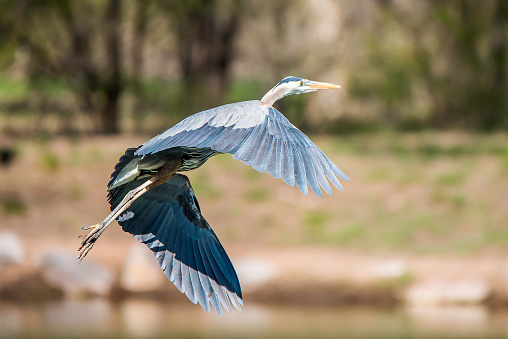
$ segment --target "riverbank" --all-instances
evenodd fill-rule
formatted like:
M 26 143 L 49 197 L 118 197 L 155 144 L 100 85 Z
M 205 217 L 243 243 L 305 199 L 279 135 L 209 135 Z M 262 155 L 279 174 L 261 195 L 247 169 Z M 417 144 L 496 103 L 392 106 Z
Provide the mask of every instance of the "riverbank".
M 392 307 L 398 305 L 483 305 L 496 308 L 508 306 L 508 256 L 487 253 L 473 256 L 428 256 L 400 255 L 384 253 L 366 254 L 317 246 L 307 246 L 274 248 L 225 244 L 229 254 L 237 270 L 243 290 L 246 308 L 250 303 L 311 306 L 365 305 L 379 307 Z M 47 278 L 46 258 L 60 255 L 74 262 L 79 239 L 72 237 L 54 237 L 46 239 L 22 239 L 26 252 L 26 261 L 22 264 L 5 267 L 0 270 L 0 300 L 15 302 L 41 302 L 68 298 L 80 299 L 97 296 L 111 300 L 123 300 L 131 298 L 142 298 L 184 303 L 189 301 L 166 278 L 157 266 L 150 252 L 118 228 L 113 228 L 103 236 L 83 263 L 77 266 L 77 279 L 83 280 L 79 271 L 88 272 L 87 264 L 96 266 L 108 272 L 109 279 L 105 290 L 81 289 L 79 282 L 70 287 Z M 68 272 L 60 273 L 64 281 L 73 281 Z

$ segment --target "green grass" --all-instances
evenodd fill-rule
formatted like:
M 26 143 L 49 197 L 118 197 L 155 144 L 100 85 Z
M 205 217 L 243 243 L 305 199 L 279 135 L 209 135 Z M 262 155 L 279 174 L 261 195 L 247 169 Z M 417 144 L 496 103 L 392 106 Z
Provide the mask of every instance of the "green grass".
M 220 189 L 216 186 L 206 173 L 202 172 L 193 172 L 190 179 L 194 190 L 196 195 L 201 198 L 201 197 L 211 199 L 216 199 L 221 197 L 222 193 Z
M 229 86 L 230 90 L 226 98 L 225 102 L 235 102 L 242 101 L 251 100 L 256 98 L 256 93 L 258 94 L 257 97 L 261 98 L 266 91 L 264 84 L 258 81 L 244 80 L 236 80 Z
M 27 206 L 22 199 L 15 197 L 11 197 L 5 199 L 0 202 L 2 210 L 2 213 L 6 215 L 22 215 L 26 214 L 27 210 Z
M 326 226 L 330 219 L 330 213 L 323 211 L 307 211 L 303 217 L 303 223 L 305 227 L 305 235 L 307 239 L 320 240 L 322 241 L 326 231 Z
M 264 175 L 261 173 L 249 166 L 245 166 L 244 168 L 245 174 L 245 180 L 248 182 L 259 179 L 260 178 Z
M 13 78 L 4 77 L 0 77 L 0 98 L 5 99 L 14 100 L 18 100 L 24 98 L 28 92 L 28 84 L 26 81 L 13 79 Z
M 372 282 L 370 286 L 375 289 L 386 290 L 392 289 L 396 290 L 400 290 L 408 286 L 415 281 L 415 277 L 411 273 L 407 272 L 397 277 L 391 278 L 378 279 Z
M 366 229 L 366 225 L 360 222 L 352 222 L 345 225 L 338 230 L 334 230 L 329 233 L 326 238 L 327 242 L 334 245 L 345 246 L 353 244 L 357 241 L 365 236 Z
M 500 161 L 500 174 L 503 175 L 507 175 L 508 173 L 508 152 L 505 152 L 507 153 L 501 155 L 500 158 L 499 163 Z
M 12 101 L 25 99 L 32 89 L 47 97 L 61 97 L 70 94 L 70 90 L 69 83 L 62 79 L 47 79 L 38 82 L 32 85 L 27 81 L 10 77 L 4 77 L 0 76 L 0 99 Z
M 230 174 L 235 175 L 235 168 L 234 164 L 235 164 L 237 160 L 236 160 L 229 154 L 221 154 L 214 156 L 211 160 L 216 163 L 220 166 L 220 170 L 227 173 L 232 173 Z
M 40 161 L 41 167 L 48 171 L 53 172 L 55 172 L 60 169 L 60 168 L 62 164 L 57 154 L 54 153 L 49 150 L 46 150 L 45 152 L 40 155 Z
M 74 200 L 80 200 L 83 196 L 83 191 L 81 187 L 77 184 L 73 184 L 67 188 L 67 195 L 69 199 Z
M 390 169 L 385 167 L 374 167 L 370 169 L 369 169 L 367 173 L 366 172 L 365 180 L 372 183 L 383 181 L 385 181 L 390 178 L 392 173 Z
M 395 182 L 401 187 L 421 183 L 422 179 L 424 176 L 422 172 L 421 167 L 417 166 L 413 166 L 415 167 L 410 167 L 405 170 L 404 172 L 400 173 L 396 176 L 395 177 Z
M 435 183 L 436 186 L 456 186 L 461 185 L 464 181 L 466 177 L 466 174 L 462 171 L 453 171 L 455 172 L 450 172 L 442 174 L 436 178 Z
M 334 197 L 305 197 L 295 188 L 290 188 L 280 180 L 275 180 L 266 173 L 260 173 L 227 155 L 214 156 L 203 168 L 188 173 L 200 204 L 205 210 L 204 214 L 221 238 L 247 243 L 260 234 L 260 242 L 285 246 L 308 244 L 351 249 L 363 252 L 394 251 L 437 254 L 446 253 L 475 253 L 481 251 L 506 251 L 508 244 L 508 216 L 506 212 L 508 177 L 508 134 L 469 134 L 461 132 L 425 132 L 414 133 L 380 132 L 341 136 L 309 136 L 351 178 L 351 182 L 344 182 L 345 192 L 333 191 Z M 90 165 L 94 163 L 92 171 L 100 172 L 100 191 L 113 168 L 105 162 L 114 163 L 133 139 L 122 135 L 117 151 L 101 149 L 101 142 L 90 142 L 84 138 L 78 142 L 72 140 L 70 147 L 52 147 L 53 139 L 45 137 L 33 141 L 30 147 L 20 147 L 18 159 L 23 166 L 32 164 L 42 182 L 50 182 L 56 172 L 64 179 L 72 175 L 69 171 L 91 175 Z M 65 201 L 85 201 L 84 186 L 73 183 L 54 191 L 64 196 Z M 20 198 L 2 202 L 1 209 L 3 214 L 24 214 L 27 208 Z M 6 190 L 10 183 L 5 178 L 3 182 Z M 59 220 L 68 220 L 66 215 Z
M 256 222 L 257 225 L 259 230 L 263 230 L 275 226 L 275 219 L 273 215 L 268 213 L 265 213 L 261 215 Z
M 508 157 L 508 145 L 502 141 L 506 141 L 506 134 L 474 134 L 460 133 L 458 137 L 452 142 L 445 143 L 442 138 L 435 137 L 441 133 L 434 131 L 426 131 L 410 133 L 402 133 L 386 130 L 374 133 L 366 132 L 360 132 L 355 134 L 339 135 L 332 137 L 329 150 L 335 153 L 345 153 L 358 155 L 381 156 L 392 156 L 399 160 L 422 160 L 426 162 L 440 158 L 446 158 L 455 159 L 473 156 L 484 155 L 492 155 L 502 157 Z
M 268 189 L 261 187 L 259 188 L 253 188 L 246 191 L 245 196 L 246 201 L 253 202 L 263 202 L 269 200 L 271 193 Z

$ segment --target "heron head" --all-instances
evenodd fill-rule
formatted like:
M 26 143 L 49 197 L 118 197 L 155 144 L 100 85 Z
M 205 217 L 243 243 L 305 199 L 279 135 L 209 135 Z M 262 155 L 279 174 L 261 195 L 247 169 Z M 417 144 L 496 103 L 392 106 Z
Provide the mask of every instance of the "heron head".
M 272 106 L 274 102 L 280 99 L 285 96 L 295 94 L 299 94 L 311 92 L 321 89 L 331 89 L 340 88 L 340 86 L 328 83 L 312 81 L 310 80 L 292 76 L 290 76 L 283 79 L 264 96 L 261 100 L 263 103 L 269 106 Z

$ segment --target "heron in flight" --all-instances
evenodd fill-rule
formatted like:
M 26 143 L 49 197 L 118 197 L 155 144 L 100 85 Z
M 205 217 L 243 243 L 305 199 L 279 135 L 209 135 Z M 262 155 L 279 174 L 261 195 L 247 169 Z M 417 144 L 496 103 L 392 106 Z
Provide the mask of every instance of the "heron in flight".
M 338 179 L 350 180 L 312 141 L 271 105 L 286 95 L 307 93 L 321 89 L 333 89 L 341 86 L 289 76 L 283 79 L 260 99 L 229 104 L 194 114 L 138 147 L 127 149 L 115 167 L 108 185 L 108 200 L 112 211 L 101 223 L 83 228 L 90 231 L 81 243 L 79 261 L 84 258 L 107 227 L 116 219 L 124 230 L 149 247 L 154 254 L 161 268 L 170 281 L 195 304 L 199 303 L 207 312 L 211 306 L 221 315 L 223 308 L 231 312 L 231 304 L 239 310 L 243 304 L 241 288 L 235 269 L 216 235 L 201 213 L 199 205 L 188 178 L 180 173 L 198 168 L 214 155 L 228 153 L 260 172 L 266 172 L 292 186 L 297 186 L 303 194 L 308 195 L 308 187 L 321 198 L 321 189 L 332 196 L 332 191 L 329 182 L 339 189 L 344 190 Z

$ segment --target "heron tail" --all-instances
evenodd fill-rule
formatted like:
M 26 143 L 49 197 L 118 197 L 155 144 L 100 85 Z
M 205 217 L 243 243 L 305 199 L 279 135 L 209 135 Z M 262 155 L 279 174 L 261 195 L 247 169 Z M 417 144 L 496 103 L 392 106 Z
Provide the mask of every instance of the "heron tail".
M 108 183 L 108 195 L 107 199 L 110 204 L 115 200 L 120 190 L 118 188 L 118 180 L 121 175 L 126 172 L 127 167 L 132 167 L 133 159 L 137 158 L 134 154 L 139 147 L 134 148 L 128 148 L 125 152 L 125 154 L 121 156 L 117 164 L 116 164 L 113 172 Z

